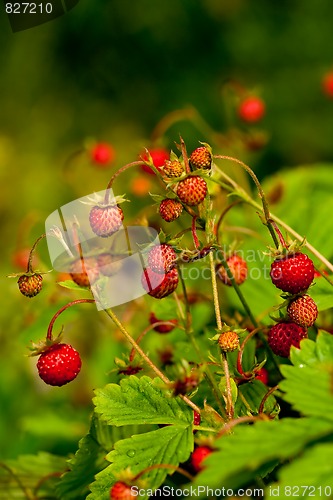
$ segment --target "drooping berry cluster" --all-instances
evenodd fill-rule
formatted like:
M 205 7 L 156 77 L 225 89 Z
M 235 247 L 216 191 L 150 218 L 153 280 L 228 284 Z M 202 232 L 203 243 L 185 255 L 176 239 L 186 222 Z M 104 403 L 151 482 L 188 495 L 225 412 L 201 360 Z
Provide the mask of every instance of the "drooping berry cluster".
M 310 286 L 315 276 L 315 271 L 313 261 L 304 253 L 299 251 L 275 259 L 271 266 L 270 276 L 273 284 L 278 288 L 289 295 L 287 310 L 287 317 L 270 328 L 268 335 L 268 342 L 273 352 L 278 355 L 284 357 L 289 357 L 291 345 L 300 348 L 300 341 L 307 337 L 307 328 L 311 327 L 316 321 L 318 314 L 318 309 L 313 299 L 305 293 Z

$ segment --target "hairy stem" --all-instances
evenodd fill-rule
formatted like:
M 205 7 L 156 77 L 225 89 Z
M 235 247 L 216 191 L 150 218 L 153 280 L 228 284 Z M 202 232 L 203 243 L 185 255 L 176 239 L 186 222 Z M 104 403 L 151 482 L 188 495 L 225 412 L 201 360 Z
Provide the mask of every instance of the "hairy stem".
M 67 309 L 72 306 L 82 303 L 95 303 L 95 299 L 78 299 L 68 303 L 58 310 L 52 318 L 48 327 L 46 339 L 52 341 L 52 332 L 54 324 L 59 315 Z
M 164 383 L 169 385 L 172 383 L 163 373 L 152 361 L 146 354 L 132 337 L 126 329 L 112 310 L 111 308 L 105 309 L 106 314 L 110 317 L 115 324 L 123 334 L 126 339 L 134 348 L 146 363 L 156 374 Z M 201 412 L 200 408 L 194 403 L 185 395 L 179 395 L 180 398 L 194 410 L 200 414 Z
M 47 236 L 46 233 L 44 233 L 36 240 L 32 247 L 30 251 L 27 267 L 27 272 L 29 273 L 33 273 L 32 264 L 32 262 L 35 250 L 39 242 Z

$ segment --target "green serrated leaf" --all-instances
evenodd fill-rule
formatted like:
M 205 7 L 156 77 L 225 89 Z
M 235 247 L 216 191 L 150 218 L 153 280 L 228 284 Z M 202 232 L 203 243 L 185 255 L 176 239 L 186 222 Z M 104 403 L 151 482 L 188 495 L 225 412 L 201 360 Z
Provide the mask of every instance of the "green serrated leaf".
M 332 498 L 333 490 L 332 478 L 333 476 L 333 443 L 324 443 L 318 444 L 305 451 L 300 457 L 282 468 L 278 475 L 279 482 L 271 485 L 267 492 L 269 497 L 272 491 L 277 492 L 280 499 L 288 496 L 315 499 Z
M 321 419 L 309 418 L 296 419 L 286 418 L 282 420 L 264 421 L 258 422 L 253 425 L 239 425 L 234 427 L 232 435 L 223 435 L 214 443 L 214 447 L 218 449 L 205 459 L 205 469 L 197 475 L 192 486 L 203 485 L 212 488 L 218 488 L 222 485 L 226 488 L 239 488 L 245 485 L 250 481 L 256 481 L 259 469 L 270 469 L 274 461 L 289 460 L 294 457 L 310 443 L 317 439 L 323 439 L 332 434 L 332 423 Z
M 3 467 L 0 467 L 0 498 L 4 500 L 19 499 L 26 499 L 27 497 L 20 484 L 24 486 L 27 490 L 33 491 L 40 482 L 41 477 L 49 478 L 42 482 L 38 490 L 38 495 L 43 496 L 54 495 L 54 491 L 56 484 L 59 480 L 59 475 L 65 471 L 67 467 L 67 461 L 65 457 L 61 457 L 44 452 L 40 452 L 36 455 L 21 455 L 15 460 L 10 460 L 6 461 Z
M 120 381 L 120 385 L 110 384 L 103 388 L 95 391 L 96 396 L 93 400 L 96 408 L 96 412 L 100 414 L 102 418 L 110 424 L 118 426 L 133 424 L 176 424 L 180 426 L 185 426 L 192 421 L 193 413 L 185 403 L 178 397 L 172 397 L 172 390 L 167 390 L 162 380 L 158 378 L 152 379 L 146 376 L 139 378 L 131 376 Z
M 252 380 L 239 386 L 239 395 L 235 407 L 235 412 L 237 416 L 258 415 L 260 405 L 268 390 L 267 386 L 257 379 Z M 270 395 L 265 402 L 263 412 L 270 415 L 276 414 L 280 411 L 274 396 Z
M 188 459 L 193 449 L 194 444 L 192 426 L 187 424 L 187 427 L 172 425 L 144 434 L 135 435 L 130 438 L 117 442 L 114 450 L 109 453 L 106 458 L 113 463 L 96 476 L 96 481 L 91 486 L 92 493 L 86 498 L 92 500 L 108 500 L 110 488 L 117 479 L 121 473 L 125 471 L 134 477 L 140 472 L 151 466 L 161 464 L 177 466 Z M 147 490 L 147 495 L 139 497 L 143 499 L 149 496 L 148 490 L 154 490 L 162 484 L 168 474 L 173 474 L 175 469 L 164 467 L 151 469 L 141 476 Z
M 333 422 L 333 340 L 332 335 L 322 331 L 318 334 L 316 342 L 307 339 L 302 341 L 299 350 L 295 348 L 291 348 L 291 360 L 294 364 L 293 366 L 287 365 L 281 366 L 281 372 L 286 378 L 280 384 L 280 389 L 286 393 L 281 397 L 289 402 L 294 408 L 305 415 L 312 416 L 318 416 Z
M 67 289 L 69 289 L 77 291 L 85 291 L 85 292 L 89 291 L 90 294 L 90 289 L 80 286 L 76 283 L 75 282 L 70 280 L 65 280 L 67 281 L 61 281 L 57 282 L 57 284 Z
M 225 401 L 226 401 L 227 395 L 227 384 L 226 377 L 222 376 L 219 382 L 218 386 Z M 234 380 L 235 379 L 230 378 L 230 385 L 231 387 L 232 401 L 234 405 L 236 401 L 238 396 L 238 389 L 237 385 Z

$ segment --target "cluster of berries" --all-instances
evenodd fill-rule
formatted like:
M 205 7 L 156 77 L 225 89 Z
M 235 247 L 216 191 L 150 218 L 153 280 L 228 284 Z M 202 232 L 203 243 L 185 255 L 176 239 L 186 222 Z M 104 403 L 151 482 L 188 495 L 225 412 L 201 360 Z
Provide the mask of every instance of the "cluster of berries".
M 273 352 L 278 355 L 284 357 L 289 357 L 291 345 L 300 348 L 300 341 L 307 337 L 307 329 L 315 323 L 318 315 L 318 310 L 314 301 L 306 292 L 310 286 L 315 276 L 315 269 L 312 260 L 305 254 L 300 251 L 276 258 L 271 266 L 270 274 L 272 282 L 276 287 L 284 292 L 288 293 L 287 317 L 270 328 L 268 335 L 268 342 Z

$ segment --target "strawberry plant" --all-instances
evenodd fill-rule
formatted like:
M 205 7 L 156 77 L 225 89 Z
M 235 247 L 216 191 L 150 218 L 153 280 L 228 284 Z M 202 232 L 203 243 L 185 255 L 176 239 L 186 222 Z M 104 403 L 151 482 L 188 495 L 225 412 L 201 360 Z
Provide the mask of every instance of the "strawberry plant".
M 289 496 L 303 487 L 305 497 L 332 497 L 333 419 L 332 375 L 333 337 L 331 333 L 332 279 L 333 266 L 325 256 L 330 250 L 325 227 L 317 223 L 330 213 L 322 202 L 311 225 L 292 202 L 300 183 L 290 172 L 285 174 L 287 188 L 282 201 L 271 209 L 271 185 L 262 186 L 253 170 L 241 160 L 217 153 L 206 142 L 189 154 L 182 138 L 175 151 L 153 158 L 153 149 L 114 172 L 101 199 L 93 200 L 82 218 L 73 217 L 70 225 L 71 247 L 56 226 L 48 229 L 32 246 L 26 272 L 19 275 L 19 289 L 24 295 L 37 301 L 43 296 L 42 275 L 32 264 L 37 245 L 46 238 L 61 244 L 65 250 L 68 278 L 57 284 L 71 299 L 59 307 L 44 326 L 47 336 L 32 345 L 32 356 L 38 356 L 35 370 L 53 392 L 61 386 L 80 383 L 91 360 L 70 340 L 71 330 L 65 326 L 58 336 L 52 335 L 57 319 L 86 304 L 96 305 L 109 344 L 119 344 L 119 356 L 108 356 L 108 380 L 94 391 L 89 431 L 80 439 L 75 455 L 63 457 L 47 452 L 21 457 L 3 464 L 0 475 L 8 498 L 79 500 L 103 500 L 134 497 L 149 498 L 156 490 L 166 492 L 173 488 L 185 497 L 188 491 L 203 498 L 215 495 L 242 497 Z M 131 168 L 154 173 L 152 192 L 143 211 L 145 218 L 130 213 L 124 196 L 111 197 L 117 179 Z M 149 224 L 158 230 L 158 242 L 151 237 L 147 249 L 140 240 L 124 251 L 117 238 L 124 233 L 130 242 L 130 227 L 139 219 L 145 234 Z M 121 296 L 121 285 L 141 291 L 129 301 L 121 300 L 114 306 L 105 305 L 102 290 Z M 238 171 L 247 172 L 254 183 L 255 191 L 243 188 Z M 132 253 L 140 255 L 140 274 L 125 264 Z M 111 280 L 125 269 L 124 281 L 115 291 Z M 304 173 L 303 185 L 309 190 L 315 180 Z M 326 178 L 325 168 L 316 170 L 316 181 Z M 80 241 L 83 231 L 90 231 L 90 239 Z M 311 202 L 303 208 L 308 215 L 313 213 Z M 238 175 L 229 174 L 230 162 Z M 82 293 L 84 298 L 71 297 Z

